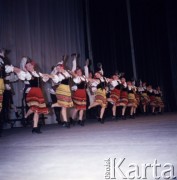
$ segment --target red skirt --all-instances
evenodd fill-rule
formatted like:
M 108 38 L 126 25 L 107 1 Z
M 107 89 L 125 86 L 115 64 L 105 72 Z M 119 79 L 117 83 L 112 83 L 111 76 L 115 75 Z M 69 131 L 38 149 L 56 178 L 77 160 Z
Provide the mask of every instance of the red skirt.
M 73 97 L 73 102 L 76 109 L 81 110 L 86 110 L 86 90 L 84 89 L 76 89 L 78 90 L 74 91 L 73 95 L 72 99 Z
M 149 96 L 150 100 L 150 105 L 153 106 L 157 106 L 157 101 L 155 96 Z
M 47 107 L 46 106 L 43 94 L 41 89 L 37 87 L 32 87 L 28 93 L 27 94 L 26 100 L 27 102 L 28 107 L 29 105 L 30 110 L 33 110 L 31 111 L 36 112 L 40 114 L 48 114 L 48 112 L 49 112 Z
M 159 107 L 164 108 L 164 104 L 161 97 L 156 97 L 157 105 Z
M 140 95 L 136 93 L 135 96 L 135 97 L 137 101 L 137 107 L 140 103 Z
M 125 105 L 125 107 L 128 103 L 128 95 L 127 91 L 121 91 L 120 94 L 120 99 L 117 105 L 117 106 L 121 105 Z
M 118 103 L 120 98 L 120 90 L 115 88 L 115 89 L 112 90 L 110 96 L 110 97 L 113 101 L 114 103 Z
M 148 105 L 150 101 L 149 96 L 148 97 L 147 93 L 142 93 L 141 98 L 141 104 L 144 105 Z

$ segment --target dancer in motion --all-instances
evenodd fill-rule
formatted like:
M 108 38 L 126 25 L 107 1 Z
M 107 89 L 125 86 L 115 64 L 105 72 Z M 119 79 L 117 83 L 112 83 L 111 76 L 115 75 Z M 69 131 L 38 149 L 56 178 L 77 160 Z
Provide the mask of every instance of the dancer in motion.
M 160 87 L 159 85 L 156 89 L 156 96 L 155 94 L 156 98 L 158 110 L 158 113 L 161 114 L 165 106 L 164 105 L 163 98 L 162 100 L 163 95 Z
M 26 101 L 28 105 L 29 109 L 25 115 L 25 119 L 26 118 L 31 114 L 34 113 L 33 120 L 33 126 L 32 133 L 36 133 L 39 134 L 41 133 L 40 128 L 38 125 L 39 119 L 39 115 L 42 114 L 48 114 L 49 111 L 48 110 L 46 106 L 43 94 L 41 88 L 41 78 L 40 73 L 36 72 L 35 67 L 35 62 L 30 59 L 31 58 L 26 57 L 26 61 L 25 65 L 26 71 L 24 71 L 11 65 L 12 66 L 6 66 L 6 72 L 15 72 L 20 80 L 24 80 L 22 81 L 28 80 L 29 82 L 29 86 L 26 90 L 27 95 L 26 96 Z M 46 81 L 46 80 L 43 76 L 42 80 Z
M 146 82 L 142 83 L 140 80 L 140 86 L 138 87 L 138 91 L 140 95 L 140 100 L 142 107 L 143 113 L 146 114 L 147 114 L 147 108 L 149 104 L 150 100 L 148 95 L 147 92 Z
M 86 93 L 86 87 L 87 79 L 83 74 L 82 69 L 79 67 L 77 67 L 77 68 L 74 75 L 75 77 L 73 79 L 75 86 L 76 87 L 74 91 L 73 92 L 72 98 L 73 100 L 74 106 L 74 110 L 72 116 L 73 121 L 76 117 L 78 112 L 79 112 L 78 120 L 78 124 L 81 124 L 79 125 L 84 126 L 84 122 L 83 118 L 84 112 L 86 109 L 86 103 L 87 101 L 86 96 L 87 98 Z
M 110 83 L 110 79 L 103 77 L 103 75 L 102 68 L 100 68 L 95 74 L 95 79 L 93 79 L 90 81 L 94 83 L 95 84 L 96 84 L 97 89 L 95 93 L 95 99 L 93 103 L 94 104 L 92 104 L 87 108 L 90 109 L 97 106 L 101 106 L 101 109 L 100 114 L 98 119 L 103 125 L 104 121 L 103 116 L 106 108 L 107 106 L 107 99 L 106 95 L 107 91 L 107 85 L 109 81 Z
M 112 116 L 113 114 L 112 118 L 114 121 L 117 117 L 116 116 L 116 109 L 120 99 L 121 83 L 121 81 L 120 81 L 118 73 L 115 73 L 112 77 L 113 80 L 111 81 L 110 86 L 111 86 L 110 97 L 107 99 L 109 103 L 110 102 L 113 106 L 112 107 Z
M 136 93 L 136 87 L 132 85 L 132 82 L 130 81 L 127 82 L 128 90 L 128 102 L 127 107 L 130 107 L 130 118 L 134 119 L 135 118 L 134 114 L 135 116 L 137 105 L 137 100 L 135 95 Z
M 120 99 L 118 104 L 117 105 L 117 106 L 121 106 L 122 107 L 121 118 L 125 120 L 126 118 L 125 113 L 128 102 L 128 89 L 126 81 L 127 80 L 123 77 L 121 77 L 121 86 Z
M 66 70 L 64 66 L 63 61 L 62 61 L 58 63 L 54 69 L 55 73 L 53 73 L 49 76 L 54 82 L 59 84 L 57 88 L 56 87 L 56 92 L 57 102 L 51 105 L 53 106 L 50 107 L 61 107 L 61 114 L 64 122 L 64 126 L 68 128 L 70 128 L 70 123 L 68 119 L 67 112 L 67 108 L 73 107 L 73 103 L 71 95 L 70 84 L 70 83 L 72 76 L 69 72 L 69 71 Z M 76 63 L 77 55 L 75 55 L 73 60 L 73 64 L 72 71 L 70 72 L 74 72 L 76 69 Z
M 153 86 L 149 85 L 147 88 L 147 93 L 149 97 L 150 101 L 151 112 L 154 116 L 156 114 L 155 111 L 155 110 L 157 106 L 157 101 L 156 97 L 155 93 L 156 95 L 156 90 L 151 87 Z

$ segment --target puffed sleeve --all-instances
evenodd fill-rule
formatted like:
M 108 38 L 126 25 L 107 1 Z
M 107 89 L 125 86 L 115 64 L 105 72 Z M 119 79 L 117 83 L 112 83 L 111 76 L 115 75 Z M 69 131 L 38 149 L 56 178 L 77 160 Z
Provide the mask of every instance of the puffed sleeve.
M 14 73 L 11 73 L 4 78 L 10 82 L 14 82 L 18 80 L 18 76 Z
M 4 63 L 3 59 L 0 57 L 0 65 L 3 65 Z
M 113 80 L 111 83 L 112 86 L 115 87 L 119 84 L 118 83 L 117 80 Z
M 56 66 L 51 73 L 52 75 L 56 75 L 58 71 L 57 72 Z
M 78 84 L 79 82 L 80 84 L 81 80 L 79 77 L 74 77 L 76 78 L 73 78 L 74 83 Z
M 52 79 L 54 83 L 58 83 L 59 82 L 59 78 L 58 75 L 53 75 L 53 78 Z
M 100 82 L 98 81 L 93 81 L 91 84 L 91 85 L 96 87 Z
M 104 74 L 104 72 L 102 67 L 101 66 L 100 72 L 103 76 Z
M 84 72 L 86 77 L 88 78 L 89 76 L 89 71 L 88 66 L 84 66 Z
M 39 75 L 42 79 L 42 81 L 47 82 L 49 79 L 49 77 L 39 72 Z
M 29 72 L 24 72 L 27 74 L 25 76 L 27 77 L 25 78 L 27 81 L 31 80 L 32 76 Z
M 76 69 L 76 58 L 74 58 L 72 64 L 73 62 L 72 67 L 72 71 L 73 73 Z
M 21 80 L 31 80 L 32 77 L 30 73 L 29 72 L 19 71 L 21 72 L 17 73 L 18 78 Z
M 43 79 L 42 80 L 45 82 L 47 82 L 49 79 L 49 77 L 45 76 L 41 78 Z
M 14 66 L 10 65 L 6 65 L 5 67 L 5 71 L 6 73 L 10 73 L 14 71 Z

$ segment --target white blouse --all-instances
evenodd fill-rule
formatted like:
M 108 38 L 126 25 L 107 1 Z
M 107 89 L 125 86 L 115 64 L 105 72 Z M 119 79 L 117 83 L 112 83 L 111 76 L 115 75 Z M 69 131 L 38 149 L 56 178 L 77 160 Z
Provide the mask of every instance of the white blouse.
M 66 71 L 62 72 L 64 73 L 60 73 L 57 75 L 55 74 L 52 79 L 54 82 L 54 83 L 58 83 L 67 78 L 70 78 L 72 76 Z
M 73 79 L 74 83 L 78 84 L 82 82 L 83 81 L 87 82 L 87 78 L 86 80 L 85 76 L 78 76 L 74 78 Z

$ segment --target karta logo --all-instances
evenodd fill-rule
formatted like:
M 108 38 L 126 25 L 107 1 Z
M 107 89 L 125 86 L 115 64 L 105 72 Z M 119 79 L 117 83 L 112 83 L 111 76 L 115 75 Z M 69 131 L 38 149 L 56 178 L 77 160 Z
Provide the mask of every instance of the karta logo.
M 146 179 L 150 180 L 157 179 L 170 179 L 168 180 L 176 179 L 176 176 L 174 176 L 175 172 L 175 170 L 174 165 L 170 163 L 160 164 L 156 161 L 158 160 L 156 158 L 153 163 L 141 163 L 143 164 L 129 163 L 127 166 L 126 159 L 124 158 L 119 158 L 121 159 L 113 158 L 109 158 L 105 160 L 104 159 L 105 173 L 104 175 L 105 179 L 116 179 L 120 180 L 129 179 Z

